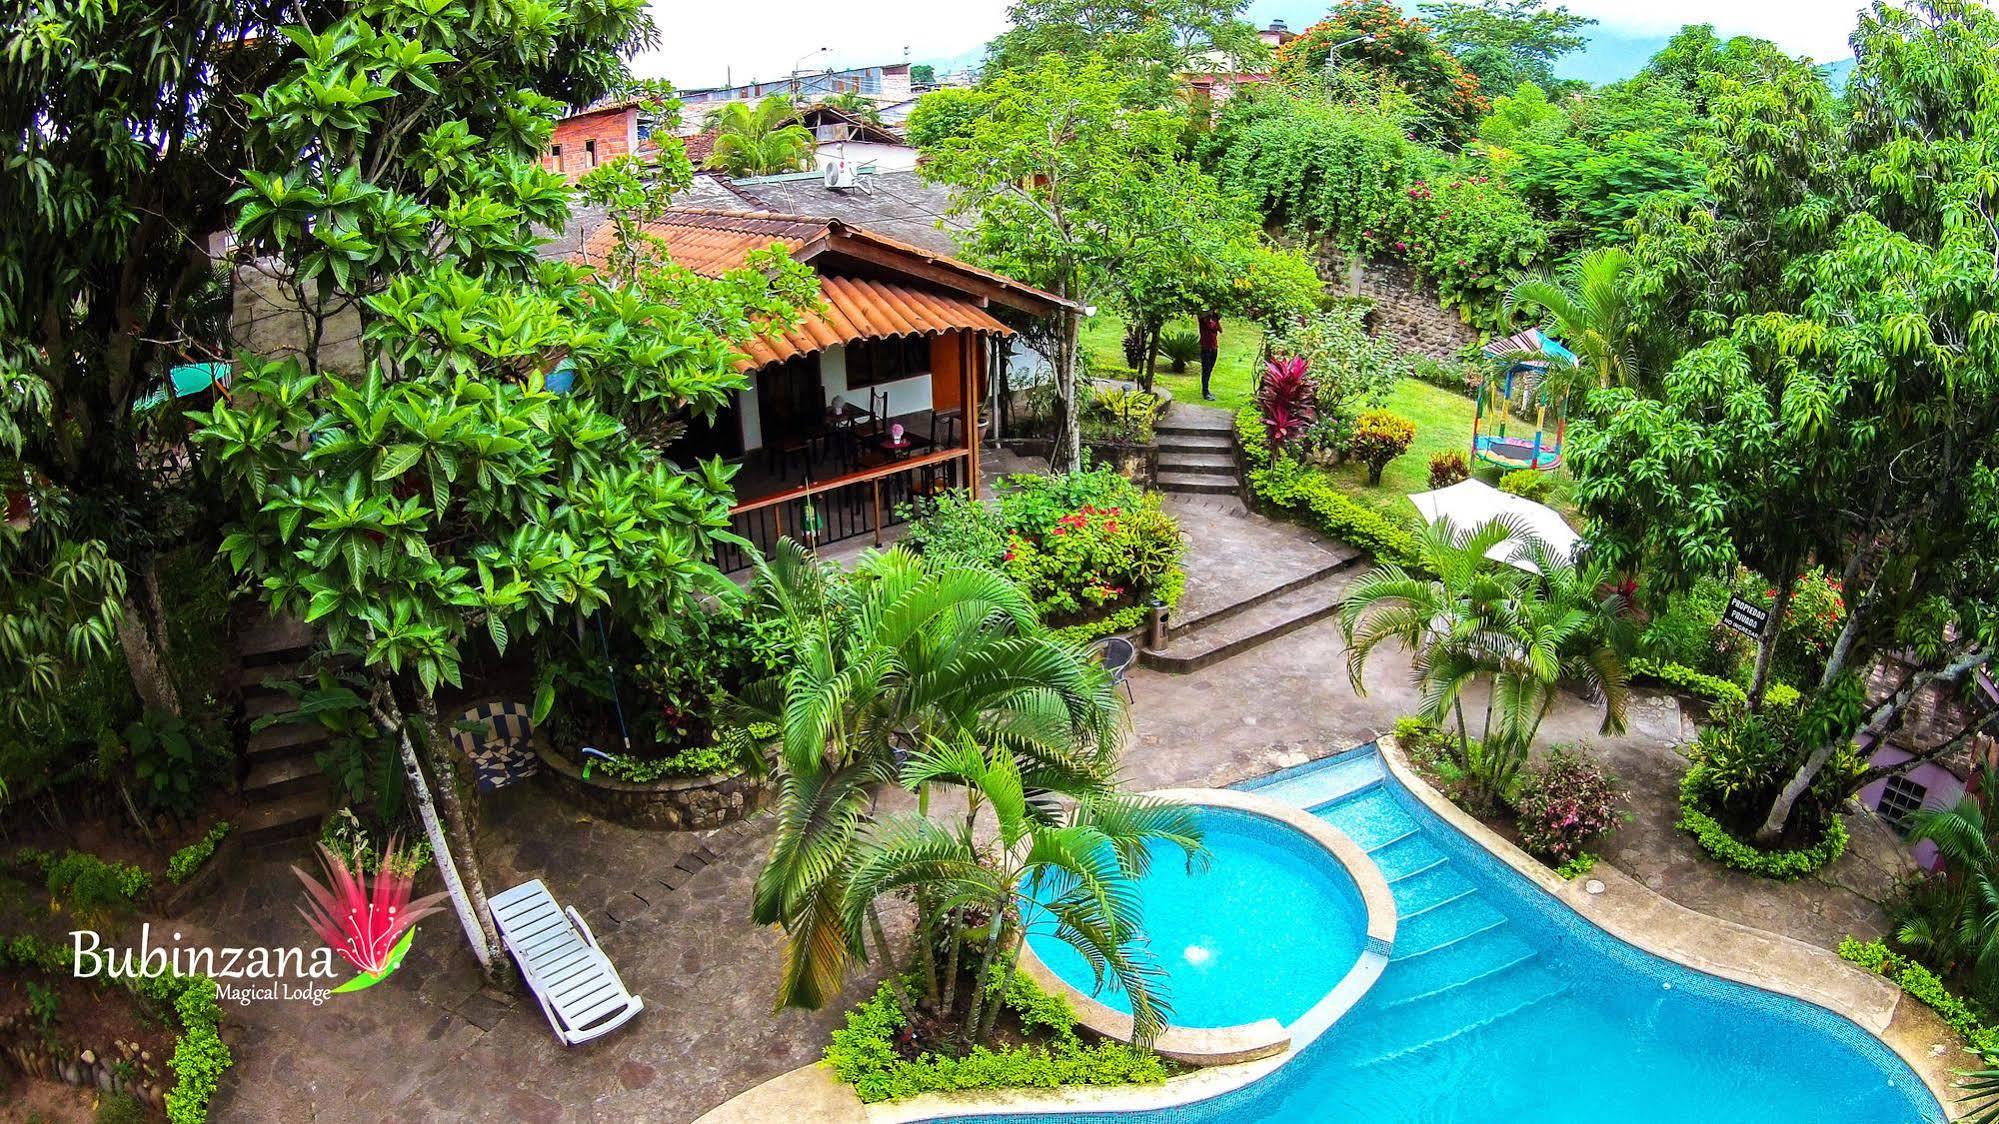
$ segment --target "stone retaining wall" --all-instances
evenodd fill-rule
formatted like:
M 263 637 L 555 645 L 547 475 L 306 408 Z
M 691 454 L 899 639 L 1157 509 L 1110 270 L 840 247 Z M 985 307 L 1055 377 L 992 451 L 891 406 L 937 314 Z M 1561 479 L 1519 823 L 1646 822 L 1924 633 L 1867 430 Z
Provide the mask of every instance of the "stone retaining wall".
M 1437 360 L 1450 360 L 1477 335 L 1455 310 L 1441 306 L 1435 295 L 1410 266 L 1398 262 L 1370 261 L 1357 268 L 1349 264 L 1344 270 L 1346 293 L 1368 298 L 1374 303 L 1367 321 L 1373 335 L 1390 340 L 1405 353 L 1426 355 Z
M 118 1041 L 109 1049 L 76 1048 L 46 1041 L 30 1014 L 24 1012 L 0 1019 L 0 1052 L 15 1069 L 29 1076 L 112 1093 L 122 1092 L 149 1106 L 154 1112 L 164 1114 L 166 1086 L 172 1083 L 164 1072 L 164 1059 L 158 1059 L 135 1043 Z
M 597 774 L 584 779 L 580 767 L 565 755 L 537 743 L 536 748 L 545 770 L 563 798 L 603 819 L 636 828 L 659 830 L 706 830 L 740 820 L 766 803 L 774 788 L 767 781 L 738 774 L 717 774 L 636 784 Z

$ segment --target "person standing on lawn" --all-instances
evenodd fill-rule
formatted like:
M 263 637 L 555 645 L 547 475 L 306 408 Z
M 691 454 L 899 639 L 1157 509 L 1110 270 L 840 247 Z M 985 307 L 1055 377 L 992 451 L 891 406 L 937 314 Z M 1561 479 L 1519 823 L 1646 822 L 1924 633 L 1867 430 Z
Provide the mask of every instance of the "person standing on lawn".
M 1216 399 L 1211 391 L 1210 382 L 1212 373 L 1218 359 L 1219 341 L 1222 328 L 1220 315 L 1211 311 L 1198 316 L 1199 346 L 1202 398 L 1211 402 Z

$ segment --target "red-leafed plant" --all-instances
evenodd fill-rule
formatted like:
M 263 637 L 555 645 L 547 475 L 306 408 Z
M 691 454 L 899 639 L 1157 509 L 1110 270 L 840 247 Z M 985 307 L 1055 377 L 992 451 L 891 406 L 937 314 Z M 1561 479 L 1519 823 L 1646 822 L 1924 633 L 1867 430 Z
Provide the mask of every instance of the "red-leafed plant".
M 405 873 L 396 839 L 391 839 L 375 874 L 350 867 L 348 861 L 322 845 L 317 848 L 328 880 L 323 884 L 295 866 L 293 870 L 306 887 L 307 903 L 299 911 L 326 945 L 360 970 L 361 974 L 335 990 L 339 992 L 362 989 L 380 981 L 398 967 L 414 935 L 414 922 L 437 911 L 446 894 L 438 893 L 411 901 L 412 879 Z
M 1308 374 L 1309 362 L 1302 355 L 1280 360 L 1274 359 L 1268 362 L 1257 396 L 1258 404 L 1268 437 L 1274 445 L 1287 445 L 1304 433 L 1316 419 L 1316 389 Z
M 1515 804 L 1519 817 L 1516 825 L 1528 849 L 1558 863 L 1567 863 L 1582 854 L 1585 844 L 1615 827 L 1623 817 L 1619 808 L 1623 795 L 1619 785 L 1594 755 L 1579 749 L 1559 748 L 1552 750 L 1543 764 L 1526 776 Z

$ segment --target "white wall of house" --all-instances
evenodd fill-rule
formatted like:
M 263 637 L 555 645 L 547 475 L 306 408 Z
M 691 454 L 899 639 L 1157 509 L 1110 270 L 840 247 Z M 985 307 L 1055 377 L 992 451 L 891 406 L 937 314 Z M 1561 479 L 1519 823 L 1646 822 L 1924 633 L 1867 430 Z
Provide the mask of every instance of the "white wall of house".
M 905 145 L 852 141 L 819 143 L 816 150 L 816 167 L 822 171 L 837 160 L 846 160 L 857 167 L 870 166 L 880 172 L 908 171 L 916 168 L 918 152 L 915 148 Z
M 889 396 L 888 417 L 931 410 L 931 375 L 925 373 L 889 383 L 849 390 L 847 385 L 844 346 L 834 346 L 821 353 L 821 378 L 827 404 L 831 406 L 840 398 L 863 409 L 867 407 L 871 390 L 876 396 L 886 391 Z

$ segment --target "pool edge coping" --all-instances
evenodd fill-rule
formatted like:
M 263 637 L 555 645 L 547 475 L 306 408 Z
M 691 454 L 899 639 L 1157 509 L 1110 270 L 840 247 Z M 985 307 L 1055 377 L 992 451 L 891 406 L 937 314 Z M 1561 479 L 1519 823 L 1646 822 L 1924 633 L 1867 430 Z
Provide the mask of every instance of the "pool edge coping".
M 1587 922 L 1627 945 L 1697 972 L 1802 1001 L 1851 1022 L 1900 1059 L 1917 1075 L 1952 1122 L 1963 1117 L 1950 1068 L 1933 1055 L 1912 1051 L 1887 1033 L 1905 993 L 1898 985 L 1841 960 L 1833 951 L 1784 935 L 1709 914 L 1678 903 L 1607 863 L 1603 872 L 1614 875 L 1617 888 L 1641 900 L 1630 904 L 1621 893 L 1588 894 L 1587 879 L 1567 880 L 1449 800 L 1414 770 L 1396 740 L 1386 733 L 1375 738 L 1376 747 L 1392 778 L 1437 816 Z M 1886 1009 L 1879 1012 L 1860 1012 L 1834 994 L 1792 976 L 1768 958 L 1758 958 L 1749 947 L 1732 948 L 1742 959 L 1715 959 L 1716 946 L 1744 945 L 1771 941 L 1855 984 L 1879 992 Z M 1661 910 L 1709 931 L 1708 953 L 1656 938 L 1644 923 L 1643 912 Z
M 1207 1028 L 1167 1027 L 1151 1045 L 1154 1052 L 1174 1062 L 1205 1068 L 1240 1064 L 1297 1051 L 1326 1030 L 1362 997 L 1381 973 L 1396 936 L 1398 916 L 1387 881 L 1368 854 L 1336 827 L 1302 809 L 1250 791 L 1232 789 L 1174 788 L 1145 792 L 1148 798 L 1194 806 L 1224 809 L 1275 821 L 1313 842 L 1344 870 L 1359 894 L 1365 915 L 1364 944 L 1354 963 L 1334 987 L 1288 1025 L 1270 1017 L 1225 1027 Z M 1044 991 L 1063 997 L 1079 1024 L 1104 1037 L 1129 1043 L 1135 1033 L 1132 1016 L 1114 1009 L 1062 979 L 1038 959 L 1029 942 L 1021 942 L 1018 967 Z

